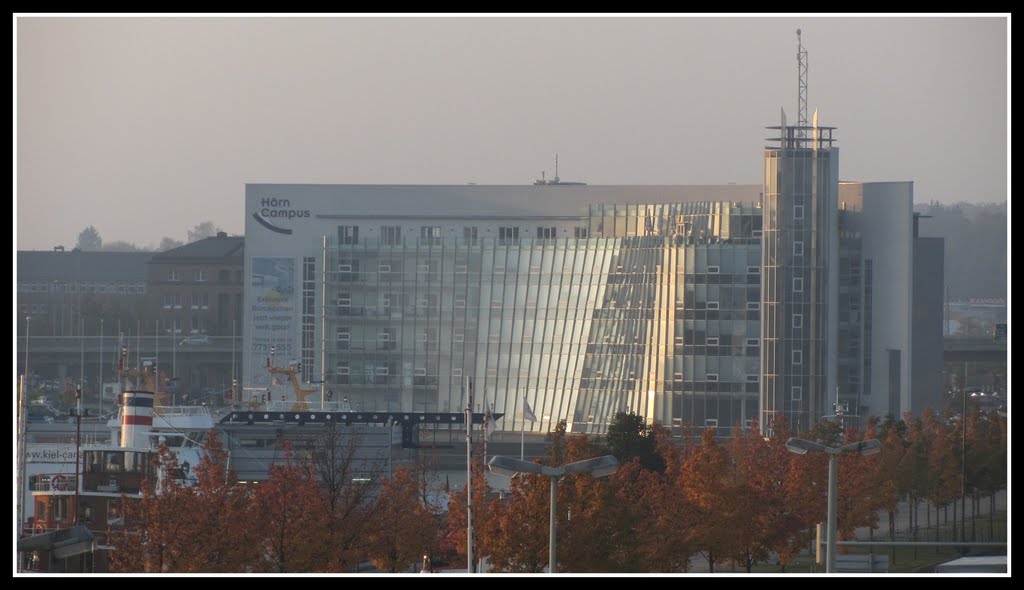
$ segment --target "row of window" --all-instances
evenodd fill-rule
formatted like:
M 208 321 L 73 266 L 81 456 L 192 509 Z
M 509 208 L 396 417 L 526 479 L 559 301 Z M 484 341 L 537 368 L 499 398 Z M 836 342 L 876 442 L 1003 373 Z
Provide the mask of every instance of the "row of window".
M 203 293 L 192 293 L 190 297 L 179 293 L 164 293 L 162 300 L 162 308 L 167 309 L 182 309 L 184 306 L 183 302 L 187 300 L 190 301 L 190 308 L 194 310 L 201 309 L 209 309 L 209 293 Z
M 161 318 L 162 328 L 165 333 L 178 333 L 182 332 L 183 326 L 183 322 L 181 318 Z M 190 332 L 194 334 L 203 333 L 207 332 L 206 325 L 201 316 L 192 315 L 189 322 L 190 328 Z
M 18 292 L 29 293 L 90 293 L 130 295 L 146 293 L 145 283 L 125 283 L 65 282 L 55 282 L 18 283 Z
M 402 245 L 402 227 L 398 225 L 380 226 L 380 243 L 384 245 Z M 419 243 L 423 245 L 440 245 L 442 238 L 442 226 L 420 226 Z M 342 225 L 337 227 L 338 243 L 344 245 L 355 245 L 359 243 L 359 226 L 351 225 Z M 498 228 L 498 236 L 499 244 L 518 244 L 520 237 L 520 228 L 513 226 L 503 226 Z M 476 244 L 479 237 L 479 229 L 475 226 L 464 226 L 462 238 L 469 244 Z M 557 237 L 557 227 L 551 226 L 538 226 L 536 236 L 540 239 L 553 239 Z M 579 239 L 586 239 L 589 233 L 586 227 L 578 226 L 574 228 L 573 237 Z
M 195 269 L 192 273 L 192 280 L 195 282 L 204 282 L 208 281 L 208 273 L 207 269 Z M 181 282 L 184 274 L 177 269 L 172 268 L 167 271 L 167 281 L 172 282 Z M 230 281 L 230 271 L 226 269 L 222 269 L 218 271 L 218 282 L 226 282 Z M 235 279 L 238 283 L 242 281 L 242 270 L 235 270 Z

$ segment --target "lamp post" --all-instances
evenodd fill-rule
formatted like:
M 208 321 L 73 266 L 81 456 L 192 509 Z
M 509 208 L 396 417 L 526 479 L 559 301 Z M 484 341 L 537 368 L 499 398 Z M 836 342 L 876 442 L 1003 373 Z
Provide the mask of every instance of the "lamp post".
M 965 385 L 961 392 L 962 402 L 961 425 L 962 434 L 961 465 L 961 533 L 960 531 L 961 542 L 966 542 L 966 525 L 965 521 L 966 509 L 966 488 L 965 483 L 966 447 L 967 402 L 967 389 Z M 974 392 L 969 395 L 973 398 L 984 396 L 984 392 Z
M 546 476 L 550 478 L 550 491 L 551 497 L 550 504 L 549 559 L 549 573 L 555 573 L 557 569 L 556 564 L 556 524 L 557 482 L 559 478 L 568 473 L 588 473 L 597 478 L 613 474 L 618 469 L 619 461 L 611 454 L 599 457 L 575 462 L 558 467 L 550 467 L 535 463 L 503 456 L 494 456 L 488 463 L 488 468 L 494 473 L 510 478 L 518 473 L 532 473 Z
M 103 370 L 104 359 L 103 354 L 104 319 L 101 316 L 100 321 L 99 346 L 99 379 L 98 377 L 99 391 L 97 412 L 97 416 L 102 416 L 102 404 L 104 391 Z
M 873 439 L 852 443 L 837 447 L 831 447 L 821 444 L 793 437 L 786 442 L 786 448 L 791 452 L 801 455 L 805 454 L 809 451 L 819 451 L 829 455 L 829 476 L 827 522 L 826 573 L 834 573 L 834 563 L 836 540 L 837 467 L 837 456 L 844 453 L 859 453 L 864 456 L 878 453 L 881 449 L 881 442 L 877 439 Z

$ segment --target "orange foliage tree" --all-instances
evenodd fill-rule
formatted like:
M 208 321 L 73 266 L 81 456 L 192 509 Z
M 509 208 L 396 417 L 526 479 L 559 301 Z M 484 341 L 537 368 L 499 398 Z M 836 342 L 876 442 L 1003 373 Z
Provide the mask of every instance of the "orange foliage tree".
M 393 573 L 406 569 L 410 564 L 417 563 L 422 555 L 428 553 L 438 532 L 438 525 L 432 512 L 424 505 L 417 476 L 403 466 L 399 466 L 391 477 L 383 481 L 376 502 L 377 506 L 369 524 L 369 557 L 377 568 Z
M 254 565 L 255 571 L 272 572 L 323 572 L 330 560 L 331 553 L 327 499 L 323 489 L 309 469 L 294 460 L 289 441 L 285 440 L 285 463 L 270 465 L 268 472 L 268 479 L 257 487 L 253 494 L 253 518 L 249 521 L 262 556 Z

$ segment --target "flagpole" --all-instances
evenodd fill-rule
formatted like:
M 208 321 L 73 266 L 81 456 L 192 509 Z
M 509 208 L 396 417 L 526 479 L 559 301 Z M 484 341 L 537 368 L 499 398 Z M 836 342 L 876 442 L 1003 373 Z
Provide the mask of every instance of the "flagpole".
M 473 562 L 473 538 L 472 515 L 472 463 L 471 459 L 472 437 L 472 383 L 469 376 L 465 376 L 465 384 L 467 395 L 466 422 L 466 447 L 467 469 L 467 573 L 471 573 L 474 571 Z

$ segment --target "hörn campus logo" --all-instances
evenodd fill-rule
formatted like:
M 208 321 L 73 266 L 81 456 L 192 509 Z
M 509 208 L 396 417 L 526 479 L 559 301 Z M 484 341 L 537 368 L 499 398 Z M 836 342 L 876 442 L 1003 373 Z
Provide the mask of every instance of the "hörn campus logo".
M 291 229 L 281 227 L 275 224 L 280 220 L 289 220 L 299 218 L 309 218 L 311 215 L 309 210 L 292 209 L 291 204 L 289 199 L 271 198 L 261 198 L 259 211 L 253 213 L 254 219 L 267 228 L 275 232 L 288 235 L 293 233 Z

